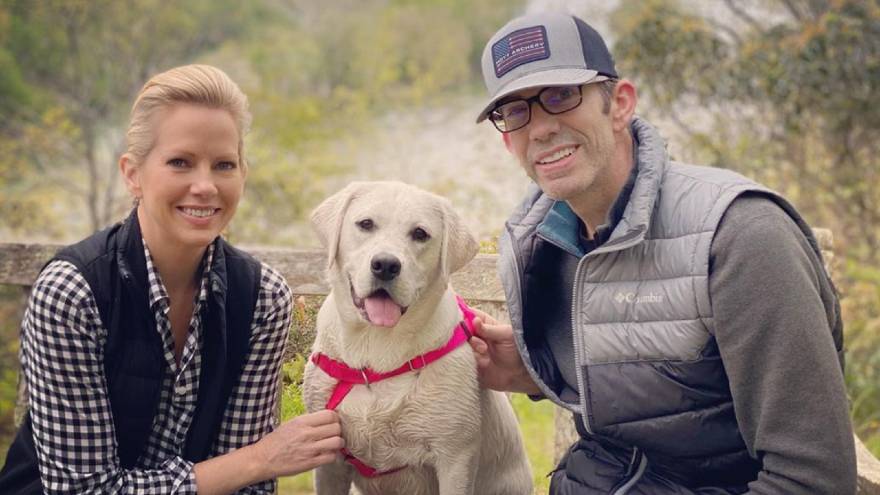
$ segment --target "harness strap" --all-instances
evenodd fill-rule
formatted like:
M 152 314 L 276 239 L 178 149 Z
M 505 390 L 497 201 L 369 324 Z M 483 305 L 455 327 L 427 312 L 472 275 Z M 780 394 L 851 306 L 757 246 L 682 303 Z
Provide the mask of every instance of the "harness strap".
M 354 466 L 361 475 L 368 478 L 372 478 L 397 472 L 405 468 L 407 466 L 403 466 L 385 471 L 379 471 L 363 462 L 352 454 L 345 448 L 343 448 L 342 453 L 345 460 Z
M 341 381 L 336 384 L 329 400 L 325 407 L 326 409 L 335 410 L 349 392 L 353 389 L 354 383 Z
M 331 358 L 321 353 L 316 353 L 311 356 L 311 361 L 330 376 L 338 380 L 325 407 L 326 409 L 335 410 L 355 385 L 368 385 L 409 372 L 414 372 L 421 369 L 438 360 L 469 340 L 473 335 L 473 321 L 475 314 L 466 304 L 462 298 L 456 295 L 456 300 L 463 315 L 463 319 L 456 327 L 451 338 L 444 346 L 415 357 L 392 371 L 379 373 L 369 368 L 355 369 L 340 361 Z M 406 467 L 404 466 L 385 471 L 379 471 L 353 456 L 347 449 L 343 448 L 341 452 L 346 461 L 353 465 L 362 476 L 371 478 L 396 472 Z

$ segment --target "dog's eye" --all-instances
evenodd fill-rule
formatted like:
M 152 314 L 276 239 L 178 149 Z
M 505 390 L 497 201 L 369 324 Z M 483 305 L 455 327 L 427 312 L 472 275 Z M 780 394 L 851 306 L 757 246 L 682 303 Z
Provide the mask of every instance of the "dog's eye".
M 431 237 L 426 231 L 421 228 L 417 228 L 412 231 L 411 235 L 412 239 L 418 242 L 424 242 L 428 241 Z
M 372 219 L 367 218 L 356 222 L 356 224 L 361 230 L 365 231 L 369 231 L 373 230 L 374 226 L 374 221 L 373 223 Z

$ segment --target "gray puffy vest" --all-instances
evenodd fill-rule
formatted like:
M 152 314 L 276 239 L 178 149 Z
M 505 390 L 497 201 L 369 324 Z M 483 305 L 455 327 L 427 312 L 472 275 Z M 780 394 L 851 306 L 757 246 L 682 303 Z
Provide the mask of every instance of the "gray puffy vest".
M 645 457 L 639 456 L 632 476 L 636 479 L 648 463 L 686 484 L 705 482 L 740 486 L 754 479 L 760 466 L 748 453 L 736 422 L 729 385 L 714 337 L 714 324 L 708 285 L 710 248 L 718 224 L 734 198 L 748 191 L 765 194 L 777 203 L 795 220 L 821 258 L 810 229 L 790 204 L 773 192 L 733 172 L 722 169 L 684 165 L 668 161 L 663 140 L 650 125 L 638 119 L 632 124 L 639 141 L 639 173 L 623 217 L 606 242 L 580 259 L 574 277 L 571 315 L 579 404 L 562 401 L 533 367 L 523 322 L 522 269 L 529 264 L 537 228 L 555 201 L 536 192 L 509 221 L 501 242 L 499 268 L 518 345 L 529 370 L 547 398 L 583 417 L 579 430 L 590 436 L 637 448 Z

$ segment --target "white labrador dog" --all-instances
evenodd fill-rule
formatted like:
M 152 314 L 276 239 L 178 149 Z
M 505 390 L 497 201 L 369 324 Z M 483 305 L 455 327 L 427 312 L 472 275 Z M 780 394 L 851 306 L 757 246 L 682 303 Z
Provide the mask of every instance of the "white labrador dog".
M 479 246 L 445 199 L 412 186 L 397 182 L 361 182 L 352 184 L 324 201 L 313 213 L 312 222 L 328 252 L 328 281 L 332 290 L 319 311 L 312 357 L 305 368 L 303 395 L 308 411 L 335 408 L 341 416 L 348 457 L 315 470 L 316 495 L 348 495 L 352 481 L 363 495 L 531 495 L 532 479 L 515 416 L 506 395 L 479 387 L 473 353 L 460 326 L 464 314 L 448 284 L 450 274 L 464 266 L 476 253 Z

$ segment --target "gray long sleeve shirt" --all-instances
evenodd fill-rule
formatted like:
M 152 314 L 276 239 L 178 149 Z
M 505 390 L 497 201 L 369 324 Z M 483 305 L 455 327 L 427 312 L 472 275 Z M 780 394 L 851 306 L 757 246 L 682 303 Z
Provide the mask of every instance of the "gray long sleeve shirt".
M 709 284 L 716 329 L 716 339 L 729 380 L 739 427 L 750 453 L 763 462 L 763 470 L 749 488 L 754 494 L 807 493 L 845 494 L 855 492 L 855 455 L 845 387 L 828 324 L 840 316 L 826 312 L 824 302 L 834 297 L 833 287 L 803 235 L 790 217 L 771 201 L 762 197 L 746 196 L 735 200 L 722 219 L 711 248 Z M 829 308 L 840 310 L 836 304 L 828 304 Z

